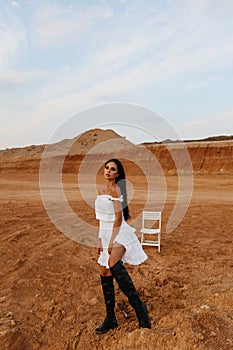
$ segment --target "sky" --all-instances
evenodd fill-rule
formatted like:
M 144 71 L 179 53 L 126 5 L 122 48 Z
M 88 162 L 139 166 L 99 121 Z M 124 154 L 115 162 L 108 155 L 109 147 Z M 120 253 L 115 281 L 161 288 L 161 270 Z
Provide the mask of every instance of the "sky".
M 42 1 L 18 0 L 14 1 L 0 0 L 0 115 L 1 119 L 0 142 L 0 149 L 48 143 L 58 128 L 62 127 L 72 117 L 87 109 L 109 103 L 123 103 L 137 105 L 159 114 L 175 129 L 182 139 L 196 139 L 212 136 L 233 134 L 233 100 L 232 96 L 233 70 L 233 2 L 228 0 L 92 0 L 72 0 Z M 124 136 L 134 142 L 153 141 L 151 134 L 140 131 L 134 127 L 129 128 L 112 123 L 109 127 L 117 131 L 124 129 Z M 85 124 L 85 117 L 79 127 L 79 123 L 68 131 L 65 127 L 62 137 L 74 137 L 84 131 L 96 126 L 94 120 Z M 154 117 L 147 119 L 147 129 L 153 131 L 156 127 Z M 133 114 L 126 117 L 126 123 L 136 125 Z

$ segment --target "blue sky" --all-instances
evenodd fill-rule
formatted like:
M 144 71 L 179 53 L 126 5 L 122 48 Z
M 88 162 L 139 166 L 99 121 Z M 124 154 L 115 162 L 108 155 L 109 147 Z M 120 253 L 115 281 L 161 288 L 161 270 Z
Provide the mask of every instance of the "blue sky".
M 233 134 L 233 100 L 232 96 L 233 70 L 233 2 L 228 0 L 159 0 L 129 1 L 125 0 L 109 1 L 62 1 L 0 0 L 0 92 L 1 96 L 0 113 L 1 119 L 0 148 L 21 147 L 26 145 L 47 143 L 58 128 L 77 112 L 98 105 L 114 102 L 121 102 L 139 105 L 159 113 L 175 128 L 182 139 L 196 139 L 214 135 Z M 135 128 L 124 131 L 125 136 L 134 142 L 151 141 L 146 139 L 145 133 L 135 133 Z M 73 137 L 81 133 L 86 128 L 82 129 L 77 127 L 69 132 L 69 137 Z M 151 131 L 155 127 L 153 118 L 147 122 L 147 126 Z M 129 116 L 128 123 L 134 123 L 133 116 Z

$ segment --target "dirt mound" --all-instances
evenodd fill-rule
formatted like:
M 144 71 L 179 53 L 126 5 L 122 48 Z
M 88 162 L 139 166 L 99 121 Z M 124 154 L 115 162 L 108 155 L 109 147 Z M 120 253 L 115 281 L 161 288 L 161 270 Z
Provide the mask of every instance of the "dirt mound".
M 135 164 L 140 163 L 142 169 L 145 168 L 150 172 L 149 165 L 151 161 L 151 152 L 158 162 L 158 167 L 161 165 L 164 175 L 177 175 L 177 169 L 173 156 L 179 159 L 180 171 L 184 173 L 190 173 L 190 166 L 188 166 L 184 150 L 187 150 L 191 160 L 193 174 L 233 174 L 233 142 L 230 136 L 228 138 L 219 136 L 219 137 L 204 139 L 204 141 L 175 142 L 158 144 L 158 143 L 138 145 L 134 145 L 127 140 L 111 130 L 94 129 L 86 132 L 73 139 L 67 139 L 51 145 L 33 146 L 22 148 L 18 148 L 0 151 L 1 160 L 0 169 L 0 173 L 9 172 L 24 172 L 37 173 L 40 166 L 41 156 L 52 159 L 49 164 L 52 168 L 59 161 L 64 158 L 64 164 L 63 169 L 65 173 L 72 173 L 77 172 L 84 157 L 89 157 L 87 162 L 103 163 L 103 154 L 106 158 L 115 157 L 117 151 L 121 158 L 128 161 L 132 160 L 131 165 L 128 171 L 135 174 L 141 169 Z M 152 173 L 158 173 L 154 166 L 151 169 Z M 149 151 L 145 153 L 145 148 Z
M 66 156 L 68 160 L 72 159 L 72 162 L 76 162 L 77 159 L 82 159 L 90 150 L 94 150 L 94 154 L 100 154 L 107 151 L 111 148 L 111 153 L 119 149 L 124 149 L 128 147 L 133 147 L 132 143 L 112 130 L 95 129 L 87 131 L 80 135 L 72 139 L 65 139 L 59 142 L 52 144 L 36 146 L 34 145 L 22 148 L 15 148 L 4 150 L 0 150 L 1 163 L 0 166 L 0 172 L 24 172 L 37 173 L 40 165 L 41 157 L 50 158 L 54 158 L 54 163 L 60 157 Z M 72 172 L 73 164 L 70 164 L 70 172 Z

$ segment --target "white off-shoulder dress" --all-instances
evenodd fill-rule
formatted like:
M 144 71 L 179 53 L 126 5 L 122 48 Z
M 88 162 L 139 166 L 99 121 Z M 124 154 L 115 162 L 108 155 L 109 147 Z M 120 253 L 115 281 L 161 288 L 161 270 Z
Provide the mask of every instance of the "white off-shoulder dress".
M 99 237 L 101 241 L 103 249 L 98 259 L 98 263 L 103 266 L 109 268 L 108 262 L 109 258 L 108 248 L 112 233 L 114 223 L 115 219 L 115 213 L 113 201 L 117 200 L 123 203 L 123 198 L 122 194 L 119 198 L 115 198 L 107 194 L 102 195 L 98 195 L 95 201 L 95 205 L 96 219 L 99 220 Z M 138 265 L 145 261 L 147 257 L 135 233 L 135 229 L 127 223 L 122 214 L 122 222 L 119 231 L 114 240 L 114 243 L 119 243 L 125 247 L 125 252 L 122 258 L 122 262 L 128 263 L 132 265 Z

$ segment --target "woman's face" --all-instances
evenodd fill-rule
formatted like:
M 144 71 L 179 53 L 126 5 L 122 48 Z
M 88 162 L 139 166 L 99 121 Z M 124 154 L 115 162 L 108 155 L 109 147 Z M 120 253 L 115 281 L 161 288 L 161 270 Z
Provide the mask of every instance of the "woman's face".
M 115 180 L 118 175 L 118 171 L 117 166 L 115 162 L 109 161 L 111 162 L 109 162 L 105 165 L 104 172 L 104 177 L 107 179 L 111 180 Z

